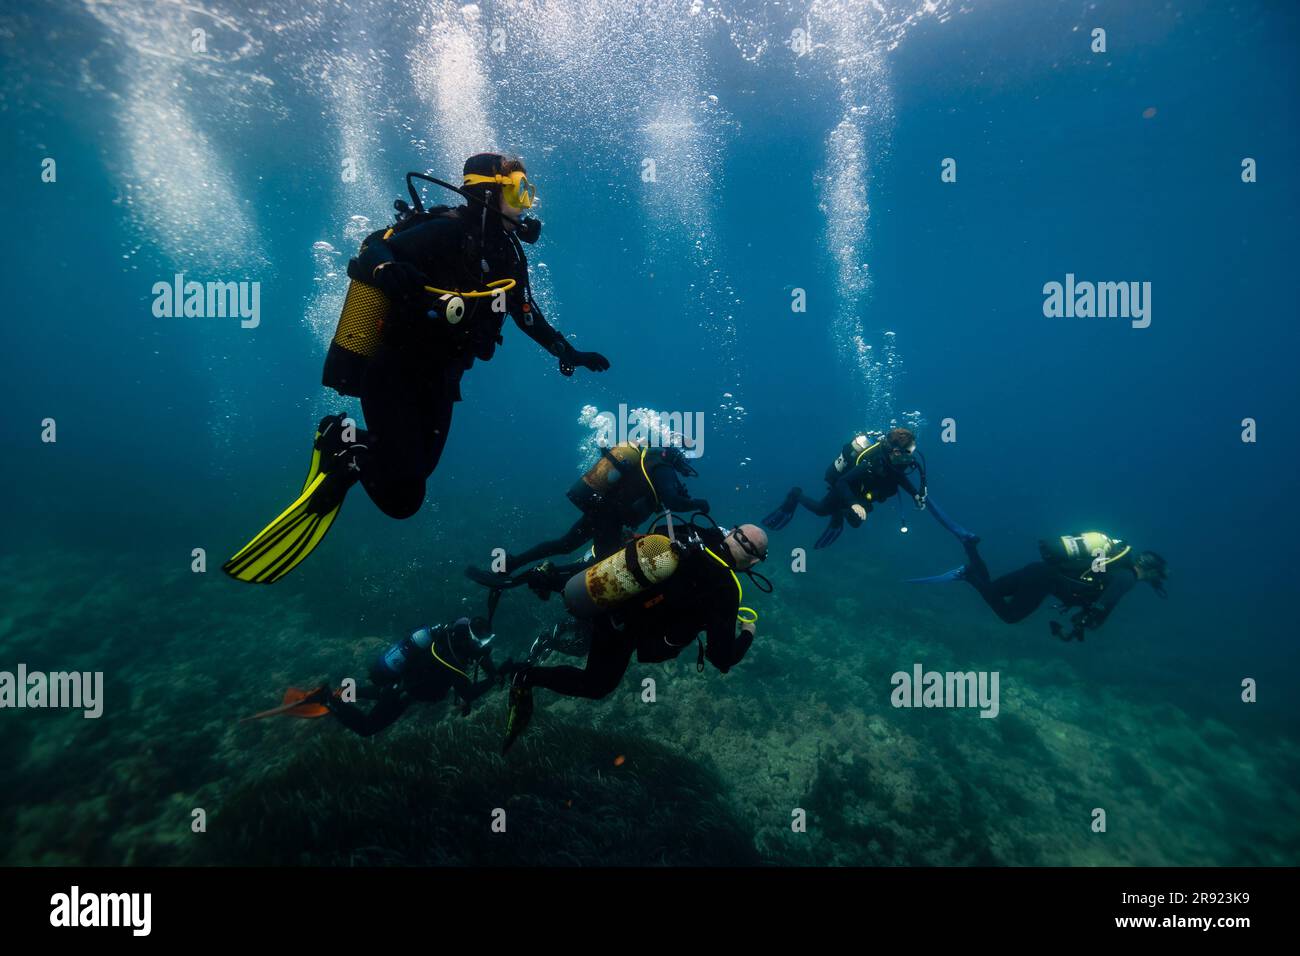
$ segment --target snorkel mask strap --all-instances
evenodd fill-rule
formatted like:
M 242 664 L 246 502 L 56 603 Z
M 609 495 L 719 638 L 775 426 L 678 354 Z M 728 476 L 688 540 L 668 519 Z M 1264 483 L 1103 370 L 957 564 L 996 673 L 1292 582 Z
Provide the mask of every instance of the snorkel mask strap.
M 406 174 L 406 180 L 408 191 L 412 199 L 416 212 L 422 213 L 426 210 L 412 180 L 418 178 L 450 190 L 461 196 L 469 202 L 481 206 L 485 213 L 489 211 L 495 213 L 499 219 L 515 222 L 512 218 L 480 197 L 469 192 L 465 189 L 427 174 L 411 171 Z

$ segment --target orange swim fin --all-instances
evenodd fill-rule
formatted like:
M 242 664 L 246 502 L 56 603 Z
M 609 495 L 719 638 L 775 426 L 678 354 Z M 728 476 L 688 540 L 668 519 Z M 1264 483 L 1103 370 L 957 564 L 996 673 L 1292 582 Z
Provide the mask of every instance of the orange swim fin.
M 241 722 L 278 716 L 287 716 L 311 719 L 322 717 L 329 713 L 328 707 L 321 703 L 305 700 L 324 689 L 320 687 L 309 691 L 290 687 L 285 692 L 280 706 L 243 718 Z

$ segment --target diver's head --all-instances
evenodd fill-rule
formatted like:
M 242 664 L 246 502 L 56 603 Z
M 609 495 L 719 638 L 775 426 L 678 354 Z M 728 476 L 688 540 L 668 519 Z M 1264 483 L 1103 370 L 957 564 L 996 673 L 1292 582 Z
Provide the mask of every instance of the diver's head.
M 521 221 L 526 211 L 532 208 L 536 199 L 536 190 L 528 180 L 523 159 L 498 153 L 479 153 L 468 158 L 463 167 L 463 190 L 477 197 L 501 213 L 501 224 L 507 232 L 521 231 L 521 237 L 532 242 L 540 231 L 540 224 L 535 220 Z
M 916 443 L 915 434 L 907 428 L 895 427 L 888 432 L 885 438 L 890 463 L 896 467 L 905 467 L 913 462 L 916 449 Z
M 735 570 L 746 570 L 766 559 L 768 551 L 768 540 L 766 532 L 755 524 L 743 524 L 731 530 L 724 539 L 723 544 L 729 553 Z
M 490 631 L 487 620 L 482 617 L 469 618 L 461 617 L 451 625 L 449 640 L 454 654 L 465 660 L 478 660 L 486 656 L 494 636 Z
M 675 446 L 667 446 L 662 451 L 664 459 L 669 462 L 677 473 L 685 477 L 698 477 L 698 472 L 694 469 L 682 448 Z
M 1162 556 L 1153 551 L 1143 551 L 1134 560 L 1134 567 L 1138 580 L 1147 581 L 1160 596 L 1166 597 L 1164 583 L 1168 576 L 1167 562 Z

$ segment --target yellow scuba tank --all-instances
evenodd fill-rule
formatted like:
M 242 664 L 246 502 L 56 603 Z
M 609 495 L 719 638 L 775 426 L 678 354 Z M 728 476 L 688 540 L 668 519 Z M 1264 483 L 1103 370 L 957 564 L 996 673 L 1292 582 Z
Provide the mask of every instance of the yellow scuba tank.
M 612 608 L 670 577 L 680 564 L 669 537 L 661 535 L 649 535 L 631 541 L 624 548 L 572 577 L 566 584 L 563 594 L 566 607 L 576 618 L 589 618 Z
M 353 278 L 349 285 L 342 310 L 327 354 L 321 382 L 345 395 L 358 396 L 360 383 L 367 363 L 373 357 L 381 342 L 383 325 L 391 310 L 391 302 L 378 288 Z M 466 303 L 460 295 L 447 292 L 430 301 L 430 316 L 439 316 L 451 326 L 458 325 L 466 316 Z
M 382 326 L 390 311 L 390 302 L 379 289 L 354 279 L 350 282 L 338 323 L 326 357 L 322 378 L 323 384 L 345 395 L 357 396 L 366 365 L 381 343 Z
M 1102 532 L 1090 531 L 1074 535 L 1064 535 L 1050 541 L 1039 541 L 1040 554 L 1046 562 L 1071 573 L 1076 573 L 1086 579 L 1093 570 L 1094 561 L 1101 560 L 1103 567 L 1127 555 L 1131 548 L 1120 539 L 1115 539 Z

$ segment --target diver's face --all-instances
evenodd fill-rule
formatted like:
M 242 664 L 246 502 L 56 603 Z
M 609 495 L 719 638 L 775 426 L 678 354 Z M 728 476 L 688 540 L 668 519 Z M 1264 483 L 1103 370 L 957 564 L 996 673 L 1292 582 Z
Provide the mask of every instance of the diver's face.
M 893 448 L 890 452 L 890 460 L 893 465 L 900 466 L 910 464 L 914 459 L 915 444 L 908 448 Z
M 741 525 L 732 531 L 725 541 L 738 570 L 748 570 L 767 558 L 768 543 L 766 533 L 760 528 L 754 525 Z
M 506 202 L 503 193 L 498 191 L 498 207 L 503 216 L 503 228 L 508 232 L 513 232 L 517 229 L 519 219 L 523 211 L 512 206 Z

